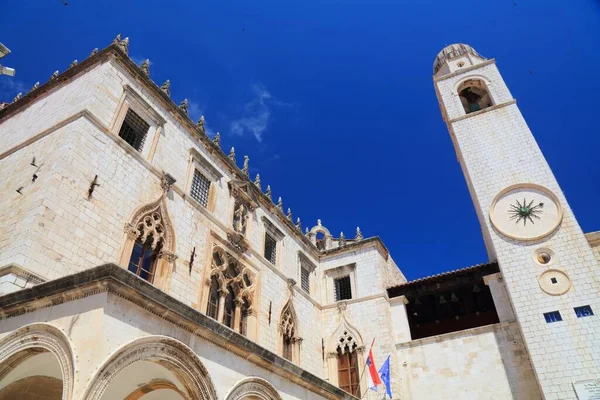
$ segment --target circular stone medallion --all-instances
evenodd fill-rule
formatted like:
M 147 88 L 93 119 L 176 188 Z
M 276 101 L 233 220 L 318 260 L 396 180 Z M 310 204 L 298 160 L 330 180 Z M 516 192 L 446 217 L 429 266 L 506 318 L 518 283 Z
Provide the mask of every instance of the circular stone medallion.
M 538 281 L 541 289 L 548 294 L 554 296 L 561 295 L 565 293 L 569 290 L 571 286 L 571 282 L 568 276 L 565 272 L 555 269 L 551 269 L 544 272 L 539 276 Z
M 494 227 L 503 235 L 510 238 L 520 240 L 536 240 L 546 236 L 556 230 L 562 220 L 563 212 L 557 197 L 549 190 L 539 185 L 533 184 L 519 184 L 508 187 L 500 192 L 493 200 L 490 212 L 490 219 Z

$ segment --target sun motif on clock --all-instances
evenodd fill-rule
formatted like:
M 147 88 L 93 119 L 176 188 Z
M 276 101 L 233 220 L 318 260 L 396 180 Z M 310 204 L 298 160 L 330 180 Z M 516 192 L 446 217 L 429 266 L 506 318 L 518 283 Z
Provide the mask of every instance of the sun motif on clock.
M 540 215 L 543 213 L 543 209 L 544 203 L 540 202 L 534 205 L 535 199 L 528 201 L 525 197 L 521 203 L 517 198 L 512 205 L 511 203 L 508 212 L 512 221 L 513 219 L 517 225 L 521 221 L 523 221 L 523 226 L 527 225 L 528 220 L 531 224 L 535 224 L 535 220 L 539 220 L 541 219 Z
M 508 238 L 527 241 L 540 239 L 555 231 L 562 221 L 563 213 L 558 197 L 548 189 L 540 185 L 528 183 L 523 183 L 510 186 L 501 191 L 492 201 L 490 212 L 490 221 L 497 232 Z

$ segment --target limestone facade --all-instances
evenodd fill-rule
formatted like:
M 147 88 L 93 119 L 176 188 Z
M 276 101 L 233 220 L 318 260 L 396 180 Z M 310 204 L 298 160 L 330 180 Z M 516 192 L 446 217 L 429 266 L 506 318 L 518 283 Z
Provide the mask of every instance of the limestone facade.
M 205 135 L 203 121 L 190 121 L 186 102 L 171 101 L 167 82 L 160 87 L 150 79 L 147 63 L 138 68 L 127 55 L 129 41 L 121 38 L 0 111 L 0 175 L 0 297 L 0 398 L 42 383 L 63 399 L 314 399 L 352 398 L 337 388 L 359 384 L 358 397 L 383 397 L 384 388 L 368 393 L 364 367 L 371 342 L 378 367 L 390 355 L 393 398 L 404 399 L 437 398 L 519 399 L 554 398 L 542 390 L 548 379 L 534 328 L 524 311 L 525 288 L 514 289 L 518 279 L 530 280 L 510 266 L 518 261 L 500 257 L 503 246 L 488 228 L 485 239 L 492 261 L 499 257 L 501 272 L 494 263 L 413 283 L 407 282 L 379 237 L 364 237 L 358 227 L 355 237 L 334 237 L 321 221 L 305 232 L 278 195 L 275 203 L 270 187 L 248 177 L 249 159 L 221 149 L 219 140 Z M 471 154 L 463 165 L 482 222 L 493 192 L 509 180 L 499 173 L 497 182 L 489 183 L 488 161 L 478 155 L 484 139 L 468 135 L 480 122 L 462 117 L 451 90 L 461 75 L 457 62 L 472 62 L 481 76 L 488 74 L 496 106 L 505 101 L 506 107 L 477 116 L 485 126 L 495 126 L 494 113 L 508 113 L 516 125 L 522 120 L 494 65 L 473 51 L 448 64 L 449 53 L 435 61 L 449 78 L 435 81 L 444 116 L 454 120 L 457 149 Z M 417 304 L 423 289 L 440 304 L 458 300 L 457 294 L 480 303 L 452 319 L 418 327 Z M 560 262 L 574 280 L 581 274 L 562 251 L 574 243 L 580 261 L 595 257 L 561 195 L 566 211 L 561 231 Z M 585 356 L 572 356 L 572 372 L 568 379 L 594 377 L 596 361 Z M 344 378 L 341 358 L 347 351 L 354 354 L 359 377 Z M 568 296 L 597 308 L 589 299 L 596 286 L 576 281 L 581 290 Z M 145 135 L 133 141 L 123 133 L 123 126 L 145 126 Z M 533 170 L 543 158 L 538 151 L 529 171 L 523 171 L 524 181 L 540 175 Z M 536 292 L 536 314 L 551 306 Z M 461 287 L 440 295 L 445 286 L 461 281 Z M 557 393 L 566 393 L 567 378 L 557 383 Z M 586 363 L 586 372 L 574 365 L 575 359 Z M 561 236 L 566 226 L 573 240 Z M 581 335 L 580 343 L 594 344 Z M 541 182 L 556 189 L 552 181 Z M 440 335 L 442 325 L 450 327 Z

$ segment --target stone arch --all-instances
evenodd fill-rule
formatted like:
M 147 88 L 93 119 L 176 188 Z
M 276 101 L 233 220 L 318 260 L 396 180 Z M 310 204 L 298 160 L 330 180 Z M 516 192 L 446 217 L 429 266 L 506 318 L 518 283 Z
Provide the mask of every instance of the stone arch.
M 279 332 L 279 342 L 278 346 L 280 350 L 279 353 L 286 359 L 299 365 L 300 361 L 300 349 L 302 341 L 303 340 L 300 335 L 299 320 L 292 301 L 292 297 L 291 296 L 282 309 L 279 320 L 278 328 Z
M 73 398 L 74 384 L 76 379 L 74 353 L 70 342 L 67 336 L 58 328 L 53 325 L 45 323 L 35 323 L 22 327 L 0 340 L 0 381 L 16 367 L 31 357 L 37 354 L 35 350 L 40 350 L 50 353 L 55 356 L 60 367 L 62 378 L 62 400 L 69 400 Z
M 324 226 L 322 224 L 320 219 L 317 219 L 317 225 L 313 226 L 308 234 L 309 240 L 320 250 L 326 250 L 332 248 L 332 236 L 329 230 Z M 323 234 L 323 238 L 319 240 L 318 235 Z
M 156 363 L 169 370 L 185 387 L 187 399 L 217 400 L 216 390 L 208 372 L 201 361 L 191 348 L 177 340 L 166 336 L 154 335 L 136 339 L 120 347 L 105 361 L 92 378 L 83 398 L 87 400 L 100 400 L 114 379 L 126 368 L 137 362 L 146 361 Z
M 234 385 L 227 395 L 225 396 L 225 400 L 242 400 L 247 399 L 274 400 L 281 400 L 281 397 L 275 388 L 265 379 L 257 377 L 249 377 L 243 379 Z
M 152 250 L 157 252 L 157 256 L 151 277 L 151 279 L 146 279 L 165 291 L 176 259 L 175 251 L 176 247 L 176 237 L 173 225 L 170 218 L 166 201 L 166 190 L 155 200 L 149 203 L 139 206 L 132 214 L 129 220 L 125 225 L 124 229 L 125 233 L 125 242 L 118 262 L 125 268 L 130 269 L 131 263 L 132 253 L 137 242 L 142 243 L 146 243 Z M 145 280 L 145 277 L 140 274 Z
M 329 338 L 327 345 L 327 351 L 330 353 L 336 353 L 341 343 L 346 343 L 356 345 L 356 348 L 360 351 L 364 350 L 363 339 L 359 332 L 347 319 L 345 313 L 342 313 L 341 320 L 336 329 Z
M 489 88 L 490 82 L 488 79 L 480 75 L 471 75 L 460 80 L 455 86 L 455 92 L 458 96 L 460 102 L 466 114 L 481 110 L 492 106 L 495 104 Z

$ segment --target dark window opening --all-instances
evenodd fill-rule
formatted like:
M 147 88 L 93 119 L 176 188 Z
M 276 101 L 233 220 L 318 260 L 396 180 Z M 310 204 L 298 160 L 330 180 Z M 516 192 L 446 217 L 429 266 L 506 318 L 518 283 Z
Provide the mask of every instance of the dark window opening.
M 231 285 L 227 286 L 228 293 L 225 299 L 224 311 L 223 320 L 223 324 L 227 326 L 232 329 L 235 329 L 234 323 L 235 317 L 235 306 L 233 289 Z
M 283 335 L 283 358 L 284 358 L 289 361 L 292 361 L 292 338 L 287 335 Z
M 199 202 L 202 206 L 207 207 L 208 203 L 208 199 L 211 181 L 204 176 L 201 172 L 196 169 L 195 168 L 192 183 L 190 193 L 192 197 Z
M 248 335 L 247 334 L 247 319 L 249 311 L 249 305 L 246 299 L 245 298 L 241 307 L 241 315 L 239 332 L 244 336 Z
M 484 82 L 480 80 L 468 80 L 462 84 L 459 90 L 459 97 L 460 99 L 466 114 L 472 113 L 492 106 L 492 101 Z
M 360 395 L 359 370 L 356 350 L 346 346 L 344 349 L 338 348 L 338 354 L 337 358 L 338 364 L 338 384 L 341 389 L 359 398 L 361 397 Z
M 150 125 L 145 121 L 136 113 L 132 110 L 128 109 L 122 125 L 119 132 L 119 136 L 135 149 L 141 151 Z
M 350 276 L 346 276 L 344 277 L 338 278 L 334 280 L 334 286 L 335 300 L 338 301 L 352 299 L 351 283 Z
M 154 278 L 156 265 L 161 244 L 157 245 L 155 249 L 152 249 L 153 238 L 151 234 L 143 244 L 139 239 L 135 242 L 128 266 L 129 271 L 152 283 Z
M 309 270 L 302 266 L 301 269 L 301 286 L 304 291 L 308 293 L 310 293 L 310 274 Z
M 559 311 L 552 311 L 554 312 L 543 313 L 544 317 L 547 323 L 551 323 L 563 321 L 561 315 Z
M 271 264 L 275 265 L 276 263 L 276 248 L 277 242 L 269 233 L 265 233 L 265 239 L 264 256 Z
M 551 277 L 551 283 L 553 284 L 557 284 L 557 279 L 553 277 L 552 279 Z
M 219 283 L 216 277 L 214 275 L 211 279 L 211 282 L 209 298 L 207 310 L 207 315 L 212 318 L 216 320 L 218 318 L 219 296 Z
M 317 232 L 315 237 L 316 241 L 316 247 L 320 250 L 325 250 L 325 237 L 323 233 L 321 232 Z
M 590 306 L 586 305 L 587 306 L 576 307 L 574 308 L 577 318 L 587 317 L 589 316 L 593 316 L 594 314 Z

